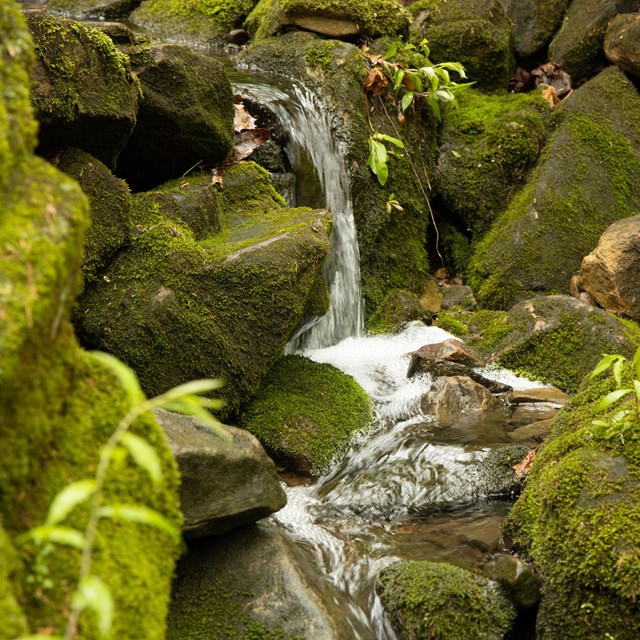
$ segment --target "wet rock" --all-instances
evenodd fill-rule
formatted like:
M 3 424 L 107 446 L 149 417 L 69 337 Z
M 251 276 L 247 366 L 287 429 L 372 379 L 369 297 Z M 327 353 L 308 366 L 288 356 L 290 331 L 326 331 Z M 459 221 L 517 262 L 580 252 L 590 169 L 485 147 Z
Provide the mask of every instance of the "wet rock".
M 454 338 L 450 338 L 439 343 L 429 344 L 422 346 L 417 350 L 408 354 L 417 359 L 438 359 L 450 362 L 460 363 L 469 367 L 483 367 L 487 364 L 482 356 L 477 350 L 461 341 Z M 408 373 L 408 377 L 411 377 L 412 373 Z M 411 364 L 410 369 L 415 365 Z
M 540 442 L 546 438 L 550 431 L 554 421 L 554 418 L 537 421 L 515 429 L 508 434 L 513 441 L 523 443 L 531 443 Z
M 545 421 L 553 418 L 557 414 L 557 409 L 549 406 L 543 406 L 536 404 L 521 404 L 513 409 L 512 416 L 512 422 L 517 423 L 524 424 L 539 421 Z
M 387 35 L 406 34 L 409 24 L 408 14 L 393 0 L 377 0 L 374 9 L 361 0 L 351 0 L 339 3 L 322 0 L 312 2 L 308 0 L 261 0 L 246 20 L 245 26 L 256 40 L 270 37 L 287 28 L 296 27 L 330 38 L 352 40 L 360 36 L 371 38 Z
M 640 132 L 637 126 L 637 114 L 640 107 L 640 95 L 620 69 L 609 67 L 573 92 L 555 111 L 559 125 L 524 187 L 511 201 L 506 211 L 497 218 L 487 235 L 478 242 L 469 266 L 468 278 L 481 306 L 494 309 L 506 309 L 522 299 L 543 293 L 568 292 L 571 278 L 579 270 L 581 261 L 595 246 L 598 238 L 609 225 L 640 210 Z
M 446 638 L 450 640 L 466 640 L 473 637 L 500 640 L 506 636 L 515 618 L 515 609 L 500 587 L 488 579 L 452 565 L 422 561 L 403 561 L 383 571 L 379 578 L 376 588 L 395 629 L 401 638 Z
M 371 401 L 355 380 L 331 365 L 317 363 L 300 356 L 285 356 L 279 360 L 271 370 L 255 397 L 247 406 L 241 417 L 242 426 L 255 435 L 278 462 L 296 471 L 317 475 L 344 450 L 356 432 L 368 426 L 372 418 Z
M 478 485 L 481 491 L 481 495 L 499 497 L 513 497 L 519 494 L 522 489 L 523 483 L 514 470 L 514 466 L 521 462 L 530 450 L 528 446 L 521 444 L 511 444 L 490 450 L 483 459 L 479 468 Z
M 88 198 L 90 206 L 91 225 L 88 230 L 85 242 L 85 250 L 82 270 L 85 285 L 99 277 L 100 272 L 108 266 L 118 251 L 128 240 L 130 236 L 129 224 L 132 202 L 131 192 L 125 182 L 115 177 L 105 165 L 82 150 L 71 148 L 66 148 L 56 152 L 48 158 L 52 164 L 77 181 Z
M 583 259 L 578 278 L 578 287 L 589 294 L 601 308 L 640 322 L 640 292 L 637 287 L 640 276 L 640 216 L 634 216 L 617 222 L 607 228 L 598 241 L 596 248 Z
M 500 0 L 450 0 L 434 2 L 428 11 L 422 14 L 424 19 L 422 23 L 414 26 L 420 34 L 428 39 L 432 59 L 444 61 L 454 60 L 463 63 L 469 78 L 473 78 L 479 88 L 489 90 L 502 88 L 507 89 L 509 85 L 509 79 L 515 67 L 515 62 L 511 44 L 511 23 L 505 12 Z
M 308 640 L 325 640 L 329 638 L 351 638 L 354 632 L 340 603 L 343 599 L 329 581 L 321 576 L 311 557 L 291 542 L 287 536 L 272 523 L 265 521 L 255 525 L 241 528 L 223 536 L 190 543 L 189 552 L 178 566 L 168 619 L 167 640 L 180 640 L 186 637 L 213 638 L 251 637 L 278 638 L 304 638 Z M 363 632 L 359 624 L 354 620 L 356 633 Z
M 556 405 L 563 405 L 571 400 L 571 396 L 554 387 L 543 387 L 523 390 L 515 390 L 509 393 L 506 400 L 511 404 L 536 403 L 550 403 Z
M 574 393 L 586 375 L 590 373 L 604 353 L 620 353 L 633 357 L 639 336 L 635 330 L 605 311 L 588 305 L 569 296 L 547 296 L 532 299 L 516 305 L 506 316 L 505 324 L 509 329 L 494 346 L 495 359 L 500 365 L 541 381 L 552 384 L 569 393 Z
M 49 0 L 47 4 L 47 11 L 67 17 L 79 20 L 85 20 L 102 19 L 111 20 L 115 18 L 123 17 L 127 15 L 140 4 L 141 0 Z
M 250 38 L 250 34 L 244 29 L 233 29 L 228 33 L 226 38 L 228 43 L 241 46 L 247 44 Z
M 442 292 L 443 296 L 441 305 L 442 309 L 458 308 L 466 310 L 473 310 L 478 306 L 474 296 L 472 288 L 467 285 L 454 285 L 456 284 L 442 287 Z
M 576 78 L 581 78 L 588 74 L 604 59 L 603 50 L 604 37 L 609 21 L 618 14 L 635 11 L 637 4 L 636 0 L 573 0 L 568 9 L 561 28 L 550 43 L 548 55 L 551 60 L 562 65 L 569 74 Z
M 102 278 L 86 289 L 79 301 L 75 327 L 84 342 L 116 355 L 136 370 L 146 391 L 152 396 L 191 379 L 223 377 L 226 382 L 223 393 L 228 413 L 254 393 L 267 370 L 279 357 L 310 304 L 326 301 L 326 288 L 320 276 L 329 246 L 330 215 L 324 210 L 288 209 L 270 184 L 267 172 L 251 163 L 241 163 L 225 173 L 225 188 L 216 192 L 220 200 L 220 223 L 223 233 L 198 240 L 191 228 L 178 218 L 167 218 L 153 206 L 146 206 L 147 194 L 135 198 L 132 220 L 133 230 L 130 246 L 119 253 Z
M 560 25 L 570 0 L 534 0 L 527 2 L 521 2 L 517 0 L 502 0 L 505 12 L 513 24 L 513 36 L 515 49 L 518 55 L 526 58 L 535 54 L 545 47 L 549 42 Z
M 640 13 L 618 15 L 609 22 L 605 36 L 604 48 L 607 59 L 629 73 L 637 77 L 640 76 Z
M 149 189 L 166 181 L 183 175 L 200 162 L 213 165 L 223 162 L 233 151 L 234 132 L 233 123 L 234 111 L 231 85 L 222 64 L 212 58 L 178 45 L 157 45 L 149 48 L 144 63 L 135 67 L 142 91 L 136 127 L 118 161 L 118 175 L 126 178 L 134 190 Z
M 183 532 L 186 538 L 199 538 L 222 533 L 244 524 L 248 524 L 265 517 L 285 506 L 286 496 L 280 485 L 275 466 L 258 441 L 248 432 L 229 426 L 223 427 L 232 440 L 227 443 L 195 419 L 160 409 L 155 409 L 155 416 L 166 435 L 172 452 L 177 461 L 181 476 L 180 497 L 181 509 L 184 515 Z
M 369 319 L 367 327 L 371 333 L 393 333 L 399 331 L 409 322 L 419 320 L 430 326 L 434 315 L 422 305 L 415 293 L 399 289 L 393 289 L 385 298 Z
M 129 60 L 116 49 L 112 41 L 104 34 L 73 21 L 52 16 L 42 12 L 28 13 L 28 24 L 36 46 L 37 59 L 33 70 L 31 95 L 39 125 L 39 148 L 42 153 L 58 146 L 69 145 L 83 149 L 113 169 L 120 154 L 137 122 L 139 83 L 131 71 Z
M 506 591 L 519 609 L 528 609 L 534 606 L 540 599 L 541 580 L 529 565 L 520 558 L 504 554 L 497 554 L 482 568 L 485 576 L 501 585 Z
M 443 295 L 441 288 L 435 278 L 428 278 L 423 286 L 419 297 L 419 301 L 423 308 L 435 314 L 436 314 L 440 311 Z

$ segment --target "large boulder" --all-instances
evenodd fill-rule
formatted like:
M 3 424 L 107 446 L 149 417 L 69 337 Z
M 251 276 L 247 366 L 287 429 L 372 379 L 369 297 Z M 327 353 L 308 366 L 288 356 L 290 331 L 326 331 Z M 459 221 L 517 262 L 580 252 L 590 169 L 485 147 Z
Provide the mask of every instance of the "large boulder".
M 636 0 L 573 0 L 568 7 L 562 26 L 549 45 L 548 55 L 550 59 L 559 64 L 573 77 L 580 78 L 590 73 L 598 64 L 604 60 L 603 47 L 605 35 L 609 21 L 620 13 L 629 13 L 635 10 L 637 6 Z
M 549 106 L 536 94 L 486 95 L 470 89 L 459 97 L 458 108 L 447 113 L 441 135 L 442 140 L 434 177 L 434 187 L 446 205 L 462 223 L 464 233 L 476 239 L 482 236 L 505 209 L 514 193 L 526 180 L 530 171 L 535 165 L 546 141 Z
M 540 52 L 549 42 L 560 25 L 566 10 L 569 4 L 569 0 L 535 0 L 524 2 L 517 0 L 501 0 L 507 15 L 513 24 L 513 39 L 516 52 L 521 56 L 526 58 Z
M 478 244 L 469 268 L 471 282 L 481 305 L 490 308 L 508 308 L 518 301 L 540 293 L 568 293 L 571 277 L 578 271 L 583 257 L 593 249 L 601 233 L 614 221 L 637 213 L 640 209 L 640 126 L 637 116 L 640 100 L 637 90 L 619 69 L 611 66 L 574 92 L 556 111 L 559 125 L 525 186 L 513 199 L 504 213 L 498 217 L 488 234 Z
M 330 215 L 323 210 L 287 209 L 272 187 L 266 171 L 249 162 L 231 167 L 224 177 L 224 190 L 216 187 L 220 205 L 221 232 L 198 240 L 193 228 L 177 217 L 169 217 L 144 194 L 136 198 L 132 219 L 134 230 L 130 245 L 116 257 L 102 278 L 84 291 L 74 318 L 83 343 L 116 354 L 137 372 L 146 391 L 153 396 L 189 379 L 219 377 L 227 380 L 223 394 L 227 402 L 226 413 L 230 413 L 256 389 L 268 369 L 276 361 L 315 297 L 326 292 L 320 273 L 329 248 Z M 194 186 L 211 183 L 211 175 L 185 177 L 184 182 Z M 167 187 L 172 193 L 180 187 L 173 182 Z M 192 197 L 201 197 L 196 187 Z M 206 206 L 198 210 L 208 216 Z M 190 197 L 185 186 L 183 198 Z
M 275 364 L 256 395 L 242 415 L 242 425 L 259 439 L 278 462 L 300 472 L 317 474 L 325 470 L 338 454 L 344 452 L 354 434 L 368 426 L 372 419 L 372 409 L 370 400 L 354 379 L 331 365 L 317 363 L 300 356 L 285 356 Z
M 208 49 L 217 49 L 223 46 L 230 31 L 241 26 L 243 21 L 256 4 L 257 0 L 198 0 L 187 2 L 180 0 L 144 0 L 138 9 L 131 14 L 132 21 L 159 39 L 186 44 L 193 47 Z
M 245 22 L 245 26 L 256 41 L 274 35 L 284 30 L 296 27 L 328 37 L 354 39 L 360 37 L 373 38 L 386 35 L 406 34 L 409 26 L 409 14 L 394 0 L 346 0 L 340 3 L 330 0 L 260 0 Z
M 463 64 L 470 80 L 476 82 L 478 88 L 485 90 L 508 89 L 509 79 L 515 67 L 515 60 L 512 48 L 511 23 L 505 12 L 500 0 L 422 0 L 410 7 L 418 17 L 413 26 L 417 29 L 420 35 L 428 39 L 432 58 L 436 62 L 454 60 Z
M 617 222 L 610 226 L 600 238 L 595 249 L 583 259 L 577 282 L 579 288 L 589 293 L 599 306 L 609 311 L 640 322 L 640 292 L 637 287 L 640 277 L 640 216 L 634 216 Z
M 35 43 L 36 61 L 33 70 L 33 85 L 31 95 L 39 125 L 39 151 L 46 151 L 57 146 L 70 145 L 83 149 L 113 169 L 118 156 L 135 125 L 138 107 L 139 84 L 131 69 L 128 58 L 115 48 L 112 41 L 103 33 L 74 21 L 49 15 L 43 12 L 28 13 L 27 21 Z
M 627 72 L 637 77 L 640 76 L 640 13 L 619 14 L 609 22 L 605 36 L 604 48 L 607 59 Z
M 632 323 L 626 323 L 602 310 L 568 296 L 547 296 L 524 301 L 511 309 L 501 323 L 504 332 L 493 348 L 494 357 L 499 364 L 534 379 L 553 384 L 568 392 L 575 392 L 584 378 L 593 368 L 604 353 L 621 353 L 627 356 L 632 356 L 640 340 L 640 329 Z
M 34 126 L 28 102 L 28 68 L 33 56 L 26 26 L 15 3 L 3 3 L 0 9 L 0 36 L 4 44 L 0 59 L 0 75 L 5 83 L 0 101 L 1 179 L 3 204 L 0 220 L 0 425 L 0 518 L 7 534 L 13 539 L 45 521 L 53 497 L 70 482 L 94 476 L 100 451 L 130 408 L 128 396 L 109 369 L 78 347 L 68 318 L 79 281 L 85 235 L 89 222 L 87 201 L 75 182 L 32 154 L 35 145 Z M 102 577 L 114 597 L 113 635 L 122 638 L 163 639 L 169 591 L 179 541 L 158 529 L 139 523 L 102 518 L 97 528 L 91 574 Z M 62 635 L 66 626 L 70 595 L 78 582 L 80 550 L 58 544 L 50 554 L 30 544 L 21 548 L 25 569 L 13 572 L 11 549 L 2 540 L 2 638 L 23 632 L 20 613 L 12 603 L 11 589 L 15 587 L 29 629 Z M 148 415 L 137 420 L 131 429 L 155 448 L 163 475 L 155 491 L 151 490 L 147 473 L 126 456 L 113 462 L 104 485 L 103 504 L 131 503 L 155 509 L 177 528 L 180 518 L 177 497 L 177 470 L 160 428 Z M 89 510 L 83 506 L 71 511 L 61 524 L 84 531 Z M 83 615 L 81 625 L 83 636 L 94 637 L 99 633 L 92 618 Z M 143 601 L 150 618 L 138 615 Z M 12 585 L 5 591 L 8 566 Z
M 515 610 L 508 598 L 496 583 L 466 570 L 448 564 L 423 561 L 402 561 L 381 572 L 376 588 L 394 627 L 402 639 L 432 638 L 452 640 L 467 640 L 471 638 L 483 638 L 487 640 L 503 640 L 507 635 L 515 619 Z
M 233 126 L 234 112 L 232 89 L 224 67 L 219 61 L 180 45 L 156 45 L 148 48 L 145 55 L 134 68 L 140 83 L 142 94 L 136 127 L 119 159 L 117 173 L 125 178 L 135 190 L 147 189 L 184 174 L 201 162 L 211 165 L 222 163 L 233 151 L 234 130 Z
M 352 627 L 341 604 L 343 598 L 326 578 L 321 577 L 313 561 L 272 523 L 265 521 L 255 525 L 241 528 L 218 538 L 192 542 L 177 571 L 168 623 L 167 640 L 183 640 L 187 638 L 271 638 L 317 640 L 336 638 L 350 638 L 361 631 L 357 620 Z
M 637 417 L 633 393 L 623 405 L 613 404 L 603 413 L 596 408 L 603 397 L 616 387 L 613 376 L 607 371 L 590 381 L 556 417 L 552 431 L 529 473 L 525 490 L 508 515 L 505 528 L 519 554 L 533 561 L 543 581 L 542 600 L 537 618 L 538 633 L 551 640 L 585 640 L 609 635 L 620 640 L 632 640 L 640 635 L 640 606 L 637 596 L 637 577 L 640 570 L 640 458 L 639 441 L 635 434 Z M 623 386 L 632 385 L 633 368 L 627 367 L 623 373 Z M 625 407 L 631 411 L 627 419 L 617 422 L 611 417 Z
M 286 497 L 278 478 L 275 466 L 258 441 L 249 433 L 231 426 L 223 426 L 230 438 L 228 443 L 195 419 L 158 408 L 155 417 L 167 436 L 169 446 L 178 464 L 181 478 L 180 495 L 181 509 L 184 515 L 183 532 L 186 538 L 204 537 L 223 533 L 233 528 L 264 518 L 285 506 Z
M 47 11 L 58 14 L 78 20 L 106 19 L 109 20 L 125 16 L 140 4 L 141 0 L 50 0 L 47 4 Z

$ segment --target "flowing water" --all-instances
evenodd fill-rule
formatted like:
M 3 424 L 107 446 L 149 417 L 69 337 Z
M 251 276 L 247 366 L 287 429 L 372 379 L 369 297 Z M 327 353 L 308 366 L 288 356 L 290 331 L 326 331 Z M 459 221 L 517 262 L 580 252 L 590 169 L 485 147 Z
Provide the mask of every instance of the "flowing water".
M 287 487 L 288 505 L 273 517 L 298 542 L 312 552 L 320 569 L 344 594 L 343 606 L 355 640 L 393 640 L 397 637 L 387 618 L 374 587 L 377 575 L 386 566 L 401 558 L 446 561 L 469 568 L 477 566 L 489 552 L 498 550 L 499 528 L 510 502 L 495 496 L 495 487 L 487 479 L 484 468 L 491 451 L 509 442 L 506 410 L 482 419 L 467 419 L 445 429 L 422 411 L 421 398 L 430 388 L 431 380 L 427 374 L 406 378 L 410 351 L 452 336 L 442 330 L 415 322 L 397 335 L 363 337 L 363 308 L 359 285 L 358 250 L 348 178 L 341 150 L 333 137 L 330 118 L 312 91 L 295 84 L 280 86 L 243 81 L 235 84 L 240 94 L 267 107 L 276 116 L 288 134 L 287 154 L 299 182 L 315 180 L 305 169 L 313 166 L 322 201 L 299 201 L 292 195 L 290 205 L 326 206 L 333 214 L 334 224 L 331 249 L 324 273 L 331 296 L 331 309 L 324 318 L 311 320 L 289 344 L 287 352 L 299 352 L 316 361 L 330 363 L 355 378 L 371 397 L 375 411 L 375 422 L 316 483 Z M 533 385 L 502 370 L 483 370 L 483 375 L 523 388 Z M 294 191 L 301 194 L 301 184 Z

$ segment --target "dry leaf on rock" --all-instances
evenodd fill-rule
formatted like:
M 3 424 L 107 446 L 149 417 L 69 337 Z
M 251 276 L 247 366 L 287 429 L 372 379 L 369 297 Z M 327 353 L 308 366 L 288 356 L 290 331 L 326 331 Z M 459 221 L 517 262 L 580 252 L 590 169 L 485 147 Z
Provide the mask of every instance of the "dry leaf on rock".
M 518 478 L 521 479 L 528 473 L 532 465 L 536 458 L 539 446 L 530 450 L 528 454 L 524 457 L 522 461 L 512 467 L 515 471 Z

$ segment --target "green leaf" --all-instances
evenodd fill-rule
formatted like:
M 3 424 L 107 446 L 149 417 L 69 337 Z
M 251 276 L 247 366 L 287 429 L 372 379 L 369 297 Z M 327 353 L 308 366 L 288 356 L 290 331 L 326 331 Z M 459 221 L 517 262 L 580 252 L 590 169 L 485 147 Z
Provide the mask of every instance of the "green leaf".
M 626 395 L 630 393 L 631 389 L 627 388 L 625 389 L 618 389 L 608 394 L 602 398 L 596 407 L 595 411 L 601 411 L 609 407 Z
M 94 493 L 97 487 L 96 481 L 92 479 L 87 479 L 72 483 L 63 488 L 54 498 L 50 506 L 46 520 L 46 525 L 55 525 L 64 520 L 69 513 L 78 505 L 88 500 Z
M 136 375 L 133 370 L 112 355 L 98 351 L 92 351 L 91 354 L 93 358 L 99 361 L 108 368 L 117 377 L 128 397 L 129 401 L 130 407 L 134 407 L 145 401 L 145 397 L 140 386 Z
M 439 104 L 437 98 L 433 95 L 428 95 L 427 100 L 428 103 L 431 108 L 433 113 L 437 120 L 441 120 L 441 114 Z
M 396 42 L 392 42 L 385 53 L 383 60 L 388 60 L 394 56 L 396 55 L 398 48 L 398 43 Z
M 612 368 L 612 372 L 615 380 L 618 387 L 621 387 L 622 381 L 622 374 L 624 359 L 618 358 L 613 364 Z
M 81 611 L 88 609 L 94 612 L 96 616 L 98 629 L 99 633 L 103 636 L 108 634 L 112 625 L 114 609 L 114 603 L 110 589 L 102 579 L 96 576 L 89 575 L 83 578 L 79 583 L 78 588 L 73 597 L 73 603 L 76 608 Z
M 461 63 L 455 62 L 443 62 L 445 63 L 440 63 L 436 66 L 443 69 L 447 69 L 455 72 L 459 74 L 461 78 L 466 79 L 466 73 L 464 67 Z
M 373 136 L 375 140 L 382 140 L 393 144 L 397 147 L 404 149 L 405 148 L 404 144 L 400 139 L 381 133 L 377 133 Z M 386 155 L 386 149 L 385 152 Z M 386 161 L 386 156 L 385 159 Z
M 401 109 L 404 114 L 406 110 L 411 104 L 414 98 L 414 93 L 410 91 L 408 91 L 403 97 L 401 103 Z
M 616 358 L 619 356 L 615 354 L 603 354 L 603 356 L 594 369 L 590 376 L 592 378 L 598 375 L 608 369 L 613 363 Z
M 597 426 L 606 427 L 610 426 L 609 423 L 604 420 L 598 419 L 596 420 L 592 420 L 592 425 Z
M 460 153 L 457 151 L 453 149 L 452 148 L 451 152 L 456 158 L 460 158 L 462 157 Z
M 386 163 L 388 158 L 387 151 L 384 145 L 372 136 L 369 139 L 370 154 L 368 160 L 368 165 L 376 176 L 379 182 L 383 187 L 386 182 L 388 177 L 388 168 Z
M 143 438 L 129 432 L 125 432 L 120 439 L 120 444 L 126 448 L 136 464 L 147 472 L 154 486 L 158 488 L 162 479 L 162 467 L 159 456 L 154 448 Z
M 636 352 L 633 358 L 632 363 L 635 369 L 635 377 L 639 379 L 640 379 L 640 347 L 639 347 Z
M 412 86 L 412 89 L 418 92 L 422 92 L 423 88 L 422 80 L 417 72 L 406 70 L 406 76 Z
M 142 505 L 128 504 L 116 504 L 103 506 L 99 512 L 100 517 L 133 522 L 143 524 L 154 527 L 163 531 L 176 540 L 180 539 L 180 532 L 167 518 L 157 511 Z
M 633 383 L 635 394 L 637 399 L 640 400 L 640 380 L 635 379 L 634 378 Z
M 29 530 L 25 535 L 26 538 L 32 538 L 36 543 L 41 544 L 45 541 L 72 547 L 78 549 L 82 549 L 84 545 L 84 535 L 78 530 L 68 527 L 46 525 L 42 525 Z
M 200 380 L 194 380 L 173 388 L 154 399 L 155 401 L 169 402 L 180 398 L 184 396 L 203 394 L 213 390 L 223 387 L 223 381 L 216 379 L 202 379 Z
M 396 92 L 398 91 L 401 85 L 405 75 L 405 70 L 398 68 L 394 73 L 393 79 L 394 79 L 393 91 Z

